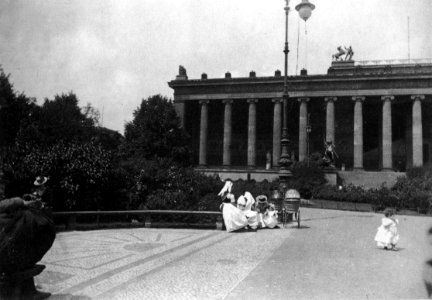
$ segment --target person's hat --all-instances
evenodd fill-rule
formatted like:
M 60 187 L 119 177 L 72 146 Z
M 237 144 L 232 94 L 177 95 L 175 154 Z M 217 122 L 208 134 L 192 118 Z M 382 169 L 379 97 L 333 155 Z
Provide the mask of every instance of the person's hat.
M 48 181 L 48 178 L 43 176 L 37 176 L 35 182 L 34 180 L 34 185 L 36 186 L 40 186 L 44 184 Z
M 259 203 L 266 203 L 268 200 L 267 196 L 263 195 L 260 195 L 256 197 L 256 199 L 258 202 Z
M 227 197 L 226 195 L 227 199 L 231 200 L 230 201 L 230 203 L 234 203 L 235 202 L 235 198 L 234 194 L 231 193 L 227 193 Z
M 395 214 L 395 210 L 391 208 L 387 207 L 389 208 L 384 209 L 383 214 L 384 212 L 384 215 L 388 217 L 389 216 L 391 216 Z

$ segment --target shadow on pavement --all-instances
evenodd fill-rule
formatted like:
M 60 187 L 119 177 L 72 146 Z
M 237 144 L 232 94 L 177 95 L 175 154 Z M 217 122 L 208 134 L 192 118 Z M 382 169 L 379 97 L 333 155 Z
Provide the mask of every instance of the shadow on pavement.
M 344 216 L 340 215 L 342 216 L 325 217 L 307 218 L 302 219 L 302 221 L 307 221 L 320 220 L 331 219 L 354 218 L 372 218 L 375 216 L 369 215 L 360 215 Z

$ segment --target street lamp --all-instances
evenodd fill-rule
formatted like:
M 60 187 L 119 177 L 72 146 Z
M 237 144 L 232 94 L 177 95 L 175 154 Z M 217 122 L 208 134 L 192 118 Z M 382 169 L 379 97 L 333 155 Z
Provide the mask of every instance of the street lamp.
M 279 170 L 280 188 L 284 191 L 288 190 L 287 189 L 289 178 L 293 175 L 289 169 L 292 163 L 290 156 L 288 152 L 289 141 L 287 124 L 288 110 L 288 102 L 289 98 L 288 89 L 288 54 L 289 50 L 288 43 L 288 16 L 290 8 L 289 5 L 289 0 L 285 0 L 286 4 L 284 8 L 285 12 L 285 39 L 284 56 L 285 60 L 284 67 L 284 79 L 283 102 L 283 125 L 281 141 L 281 154 L 279 162 Z M 302 19 L 309 18 L 315 6 L 307 0 L 302 0 L 302 2 L 295 7 Z
M 298 11 L 300 17 L 305 21 L 311 16 L 313 10 L 315 9 L 315 5 L 311 3 L 307 0 L 301 0 L 303 1 L 294 8 Z

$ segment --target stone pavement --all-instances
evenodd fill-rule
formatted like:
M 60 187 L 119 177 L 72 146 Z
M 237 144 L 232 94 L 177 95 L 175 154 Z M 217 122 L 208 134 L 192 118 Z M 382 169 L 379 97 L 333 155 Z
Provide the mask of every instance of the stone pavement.
M 48 267 L 35 281 L 39 289 L 53 293 L 50 299 L 291 299 L 411 298 L 426 298 L 426 293 L 422 280 L 422 268 L 426 258 L 432 257 L 426 235 L 427 230 L 432 224 L 431 217 L 399 216 L 401 237 L 399 252 L 387 251 L 376 248 L 373 238 L 380 223 L 381 214 L 301 208 L 302 225 L 299 230 L 294 222 L 285 228 L 252 232 L 228 233 L 224 231 L 176 229 L 120 229 L 59 233 L 52 248 L 45 256 L 42 262 Z

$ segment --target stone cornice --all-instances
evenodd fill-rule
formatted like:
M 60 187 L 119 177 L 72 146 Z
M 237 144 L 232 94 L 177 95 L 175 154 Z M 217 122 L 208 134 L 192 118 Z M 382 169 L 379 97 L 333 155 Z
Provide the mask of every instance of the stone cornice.
M 431 94 L 432 84 L 432 74 L 428 76 L 422 75 L 423 76 L 361 77 L 345 77 L 341 78 L 324 76 L 314 76 L 288 81 L 289 97 L 325 97 L 350 96 L 350 93 L 359 91 L 363 94 L 378 95 L 397 95 L 406 94 L 406 90 L 411 94 Z M 196 99 L 197 95 L 205 95 L 205 97 L 212 97 L 212 95 L 229 95 L 234 98 L 244 97 L 251 98 L 270 97 L 282 97 L 283 93 L 283 81 L 278 78 L 273 77 L 269 77 L 262 80 L 264 78 L 254 78 L 243 81 L 221 79 L 191 82 L 187 81 L 177 82 L 171 85 L 174 90 L 175 99 L 183 99 L 191 97 Z
M 344 74 L 342 75 L 319 75 L 297 76 L 288 76 L 288 83 L 293 84 L 305 82 L 327 82 L 338 81 L 336 82 L 344 81 L 375 80 L 405 80 L 410 79 L 414 80 L 425 79 L 432 79 L 432 72 L 425 74 L 420 73 L 398 74 L 372 74 L 348 75 Z M 283 83 L 284 81 L 283 77 L 268 76 L 270 77 L 253 77 L 255 78 L 245 77 L 231 78 L 227 79 L 223 78 L 216 78 L 203 80 L 199 79 L 187 80 L 173 80 L 167 83 L 172 88 L 176 87 L 197 86 L 214 86 L 221 85 L 264 84 L 268 84 Z
M 319 97 L 340 97 L 363 96 L 379 96 L 390 95 L 394 96 L 423 94 L 424 95 L 432 95 L 432 87 L 428 88 L 396 89 L 356 90 L 337 90 L 325 91 L 321 90 L 313 91 L 305 91 L 289 92 L 290 100 L 293 98 L 299 98 L 304 97 L 308 98 Z M 179 102 L 208 99 L 206 100 L 241 99 L 245 99 L 256 98 L 260 99 L 269 98 L 273 99 L 276 98 L 281 98 L 283 95 L 283 91 L 279 92 L 268 92 L 246 93 L 227 93 L 205 94 L 197 94 L 193 95 L 189 94 L 185 95 L 174 95 L 174 101 Z

